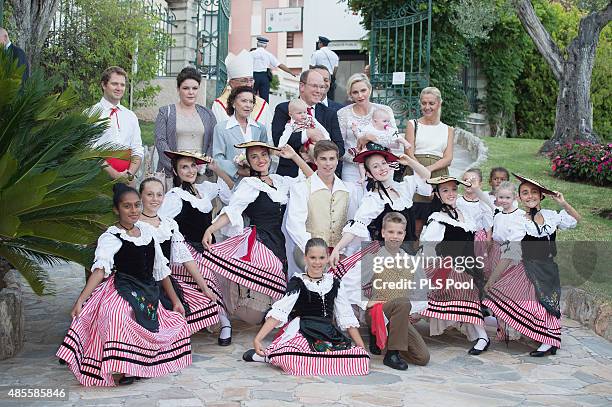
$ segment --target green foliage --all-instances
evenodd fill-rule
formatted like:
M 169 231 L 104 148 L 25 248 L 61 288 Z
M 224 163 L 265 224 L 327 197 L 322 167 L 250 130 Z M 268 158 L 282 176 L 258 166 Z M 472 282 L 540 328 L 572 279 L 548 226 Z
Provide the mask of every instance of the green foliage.
M 450 125 L 455 125 L 464 117 L 467 106 L 467 100 L 463 90 L 459 75 L 467 60 L 466 41 L 449 21 L 452 13 L 451 5 L 458 3 L 458 0 L 440 0 L 432 3 L 432 26 L 430 72 L 430 85 L 438 87 L 443 95 L 442 121 Z M 355 11 L 359 11 L 363 17 L 362 23 L 366 29 L 370 29 L 372 19 L 374 15 L 380 16 L 391 10 L 397 9 L 407 2 L 404 0 L 348 0 L 349 7 Z M 426 2 L 414 1 L 418 7 L 426 6 Z
M 524 64 L 523 57 L 526 49 L 530 44 L 530 39 L 524 31 L 516 15 L 504 8 L 504 2 L 498 2 L 499 18 L 486 40 L 479 41 L 473 49 L 480 63 L 481 68 L 487 79 L 485 106 L 493 134 L 507 134 L 512 126 L 515 110 L 518 100 L 518 96 L 515 91 L 515 82 L 521 73 Z
M 79 96 L 79 107 L 84 108 L 97 102 L 101 96 L 100 77 L 103 70 L 112 65 L 120 66 L 126 70 L 134 87 L 134 105 L 144 105 L 158 93 L 159 87 L 150 85 L 151 80 L 155 78 L 164 59 L 166 50 L 170 44 L 171 37 L 158 28 L 159 19 L 146 10 L 144 2 L 124 0 L 74 0 L 63 4 L 70 5 L 62 11 L 63 17 L 63 24 L 56 37 L 49 38 L 49 46 L 43 50 L 42 64 L 48 76 L 59 75 L 63 82 L 61 89 L 74 88 Z M 137 49 L 137 73 L 132 72 Z M 127 90 L 124 103 L 127 104 L 128 92 Z
M 528 138 L 549 138 L 554 130 L 558 85 L 549 67 L 523 28 L 507 0 L 488 0 L 481 2 L 470 0 L 444 0 L 433 2 L 431 62 L 431 84 L 440 88 L 444 99 L 442 120 L 455 125 L 467 108 L 459 74 L 466 61 L 466 47 L 470 48 L 478 59 L 480 68 L 487 80 L 485 104 L 493 134 L 515 135 L 514 124 L 516 124 L 516 136 Z M 608 26 L 601 32 L 591 83 L 591 95 L 593 107 L 594 131 L 606 139 L 612 139 L 612 92 L 609 79 L 612 75 L 612 27 Z M 535 10 L 556 43 L 563 50 L 576 35 L 580 20 L 589 10 L 602 9 L 608 2 L 603 0 L 570 0 L 559 2 L 552 2 L 545 0 L 532 0 Z M 401 0 L 348 0 L 349 6 L 363 15 L 363 25 L 369 29 L 373 14 L 380 15 L 382 10 L 395 9 L 406 2 Z M 475 15 L 480 15 L 478 25 L 471 24 Z M 493 17 L 490 5 L 495 5 Z M 490 23 L 494 26 L 487 32 Z
M 0 167 L 0 255 L 21 273 L 38 295 L 45 292 L 46 274 L 41 264 L 53 265 L 59 261 L 74 261 L 84 265 L 91 264 L 93 253 L 92 245 L 103 229 L 110 221 L 108 214 L 111 205 L 109 179 L 99 165 L 100 158 L 110 156 L 112 152 L 91 149 L 91 143 L 101 135 L 107 124 L 74 110 L 78 97 L 72 89 L 62 93 L 53 93 L 54 81 L 43 78 L 41 71 L 35 71 L 22 88 L 21 83 L 22 67 L 17 68 L 17 62 L 1 50 L 0 58 Z
M 280 84 L 280 80 L 278 75 L 274 74 L 270 83 L 270 90 L 277 91 L 279 88 Z
M 516 94 L 520 96 L 521 102 L 516 109 L 516 118 L 519 136 L 526 138 L 548 139 L 554 130 L 558 85 L 548 65 L 530 39 L 524 53 L 524 68 L 519 78 L 516 82 Z M 605 138 L 612 138 L 612 94 L 609 79 L 612 75 L 612 27 L 608 26 L 601 33 L 596 56 L 591 84 L 591 94 L 593 109 L 594 129 L 596 133 Z M 533 2 L 537 14 L 557 45 L 563 51 L 576 36 L 580 19 L 585 15 L 576 8 L 564 8 L 559 4 L 551 4 L 547 1 L 539 0 Z

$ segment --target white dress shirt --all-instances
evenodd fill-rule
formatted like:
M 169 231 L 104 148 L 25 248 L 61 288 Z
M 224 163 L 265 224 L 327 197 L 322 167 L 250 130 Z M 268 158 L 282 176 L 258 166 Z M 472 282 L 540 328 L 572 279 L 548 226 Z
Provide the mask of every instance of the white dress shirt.
M 312 66 L 318 65 L 322 65 L 326 67 L 329 71 L 329 72 L 333 74 L 334 68 L 338 66 L 339 62 L 339 58 L 338 55 L 327 47 L 322 47 L 311 55 L 311 59 L 310 64 Z
M 242 129 L 242 127 L 233 114 L 228 120 L 226 124 L 226 129 L 230 129 L 237 126 L 239 127 L 242 134 L 245 142 L 253 141 L 252 135 L 251 126 L 259 127 L 256 121 L 250 118 L 251 117 L 247 118 L 247 122 L 246 131 Z
M 140 157 L 142 160 L 144 157 L 144 151 L 141 138 L 141 133 L 138 120 L 135 114 L 130 110 L 120 104 L 115 106 L 103 97 L 98 103 L 88 110 L 88 114 L 92 116 L 98 114 L 103 118 L 110 118 L 109 127 L 105 131 L 95 144 L 96 147 L 106 144 L 111 144 L 131 150 L 131 155 Z M 113 108 L 119 109 L 110 117 Z
M 272 54 L 263 47 L 258 47 L 258 48 L 250 52 L 253 58 L 253 68 L 254 72 L 265 72 L 270 66 L 274 68 L 278 67 L 280 64 L 279 60 Z
M 306 243 L 311 237 L 310 233 L 306 231 L 306 223 L 308 216 L 308 204 L 310 195 L 320 190 L 328 188 L 320 178 L 316 171 L 310 178 L 310 192 L 308 189 L 308 183 L 304 180 L 293 185 L 290 190 L 289 200 L 287 208 L 286 229 L 289 236 L 295 244 L 304 253 Z M 334 181 L 332 189 L 332 195 L 338 191 L 345 191 L 350 194 L 350 191 L 341 179 L 334 175 Z

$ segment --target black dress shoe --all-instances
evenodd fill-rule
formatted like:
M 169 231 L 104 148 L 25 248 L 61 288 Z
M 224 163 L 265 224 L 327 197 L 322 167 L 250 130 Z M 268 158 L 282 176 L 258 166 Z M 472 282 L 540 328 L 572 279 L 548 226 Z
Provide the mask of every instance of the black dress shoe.
M 552 347 L 545 351 L 538 351 L 536 350 L 529 353 L 530 356 L 535 357 L 543 357 L 549 355 L 547 354 L 555 355 L 558 348 L 554 346 L 552 346 Z
M 66 361 L 62 359 L 58 359 L 58 363 L 61 365 L 67 365 L 67 362 Z
M 480 338 L 478 338 L 474 343 L 473 347 L 467 352 L 471 355 L 479 355 L 483 352 L 487 351 L 490 345 L 490 339 Z M 487 343 L 483 349 L 482 350 L 474 348 L 478 341 L 482 339 L 487 341 Z
M 400 356 L 398 351 L 387 351 L 387 352 L 384 358 L 383 363 L 387 366 L 397 370 L 404 370 L 408 369 L 408 365 Z
M 374 334 L 370 334 L 369 349 L 370 353 L 374 354 L 375 355 L 381 355 L 381 349 L 377 346 L 376 341 L 376 337 Z
M 256 354 L 255 349 L 250 349 L 243 353 L 242 358 L 244 361 L 249 362 L 254 362 L 253 357 Z
M 229 328 L 230 330 L 230 335 L 229 337 L 224 339 L 218 338 L 218 345 L 221 346 L 229 346 L 231 343 L 231 326 L 223 326 L 221 329 L 221 331 L 226 328 Z
M 119 380 L 118 383 L 122 385 L 130 385 L 134 383 L 137 378 L 138 377 L 132 376 L 127 376 L 123 375 Z

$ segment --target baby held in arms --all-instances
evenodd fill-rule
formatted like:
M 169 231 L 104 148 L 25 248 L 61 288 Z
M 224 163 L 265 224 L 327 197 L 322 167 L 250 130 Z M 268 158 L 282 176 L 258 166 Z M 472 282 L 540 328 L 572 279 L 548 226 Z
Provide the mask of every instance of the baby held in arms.
M 392 124 L 391 113 L 385 109 L 379 108 L 373 112 L 371 122 L 360 129 L 356 123 L 352 123 L 352 130 L 358 140 L 356 148 L 349 149 L 349 153 L 355 156 L 366 149 L 377 149 L 375 148 L 368 148 L 368 144 L 375 143 L 390 150 L 397 156 L 404 154 L 405 150 L 412 146 L 406 141 Z M 363 164 L 359 164 L 360 178 L 360 183 L 364 184 L 366 177 L 365 168 Z
M 299 99 L 294 99 L 289 102 L 288 107 L 288 112 L 291 120 L 285 125 L 285 129 L 279 141 L 278 148 L 287 144 L 292 134 L 297 132 L 301 132 L 301 142 L 302 146 L 298 152 L 307 163 L 314 163 L 314 146 L 316 142 L 322 139 L 331 140 L 328 131 L 316 120 L 315 116 L 314 107 L 309 108 L 303 100 Z

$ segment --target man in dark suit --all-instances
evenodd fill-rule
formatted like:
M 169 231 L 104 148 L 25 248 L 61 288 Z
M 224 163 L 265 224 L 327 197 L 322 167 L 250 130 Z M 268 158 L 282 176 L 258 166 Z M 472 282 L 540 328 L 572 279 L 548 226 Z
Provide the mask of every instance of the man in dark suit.
M 25 65 L 25 70 L 22 77 L 22 84 L 26 81 L 29 76 L 29 66 L 25 52 L 20 48 L 14 44 L 10 41 L 8 33 L 6 29 L 0 27 L 0 43 L 6 51 L 13 55 L 14 58 L 18 60 L 18 65 Z
M 327 131 L 331 139 L 338 147 L 340 158 L 345 154 L 344 142 L 341 134 L 336 111 L 327 107 L 320 102 L 325 93 L 326 89 L 323 78 L 319 73 L 312 70 L 307 70 L 302 73 L 300 77 L 299 90 L 300 98 L 305 102 L 308 107 L 308 114 L 313 114 L 316 119 Z M 285 128 L 286 123 L 290 120 L 288 112 L 288 102 L 283 102 L 276 107 L 272 124 L 272 135 L 274 142 L 277 146 Z M 293 161 L 281 158 L 276 173 L 280 175 L 292 176 L 294 177 L 298 175 L 298 167 Z M 297 152 L 306 140 L 302 140 L 302 131 L 292 133 L 289 139 L 288 144 L 292 146 Z M 309 139 L 315 142 L 323 139 L 323 134 L 317 128 L 305 130 Z M 341 171 L 341 165 L 339 164 L 336 172 L 340 177 Z
M 321 103 L 337 112 L 340 109 L 345 105 L 328 98 L 327 95 L 331 85 L 331 75 L 328 69 L 323 65 L 315 65 L 312 69 L 319 73 L 323 76 L 325 84 L 327 88 L 323 96 Z

